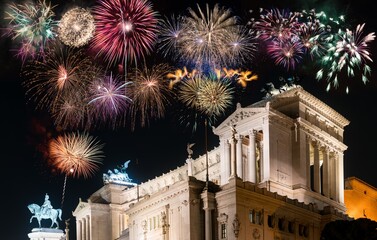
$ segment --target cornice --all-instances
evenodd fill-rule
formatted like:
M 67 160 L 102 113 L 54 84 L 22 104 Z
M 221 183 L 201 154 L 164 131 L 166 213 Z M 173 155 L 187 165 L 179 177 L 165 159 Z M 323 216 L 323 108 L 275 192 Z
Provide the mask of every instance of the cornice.
M 313 126 L 304 119 L 301 118 L 297 118 L 298 127 L 308 134 L 310 136 L 318 141 L 326 143 L 326 145 L 330 146 L 336 150 L 340 152 L 344 152 L 348 147 L 342 142 L 336 139 L 327 133 L 324 132 L 319 129 L 314 128 Z
M 351 122 L 337 112 L 332 108 L 316 97 L 303 89 L 300 85 L 296 87 L 288 90 L 272 96 L 271 98 L 265 99 L 250 105 L 250 107 L 259 107 L 268 106 L 268 102 L 272 108 L 278 108 L 281 106 L 298 101 L 306 105 L 310 108 L 326 117 L 339 127 L 343 128 Z

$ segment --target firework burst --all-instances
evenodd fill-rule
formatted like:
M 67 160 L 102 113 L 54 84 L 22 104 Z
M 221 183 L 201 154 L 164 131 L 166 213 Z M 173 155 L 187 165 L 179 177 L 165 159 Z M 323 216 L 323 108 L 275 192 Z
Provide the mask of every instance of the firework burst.
M 49 154 L 52 165 L 58 168 L 61 172 L 74 177 L 81 177 L 88 178 L 93 175 L 99 169 L 98 164 L 102 164 L 103 154 L 102 147 L 103 149 L 104 144 L 102 144 L 93 137 L 88 135 L 87 133 L 79 134 L 81 133 L 71 133 L 56 137 L 56 139 L 52 139 L 49 144 Z
M 221 66 L 227 66 L 235 63 L 240 64 L 247 60 L 251 59 L 255 50 L 255 45 L 253 42 L 253 38 L 238 22 L 238 18 L 232 15 L 230 9 L 223 8 L 217 4 L 211 9 L 207 3 L 205 10 L 200 8 L 197 4 L 197 11 L 190 8 L 188 10 L 188 16 L 183 16 L 166 20 L 162 24 L 165 29 L 160 35 L 159 48 L 165 54 L 175 51 L 175 56 L 183 63 L 191 66 L 201 71 L 215 68 Z
M 145 0 L 99 0 L 98 5 L 94 7 L 93 16 L 95 21 L 96 29 L 93 40 L 92 48 L 100 55 L 103 55 L 110 64 L 116 64 L 120 62 L 126 64 L 128 60 L 133 61 L 144 57 L 151 52 L 157 39 L 157 13 L 152 8 L 152 4 Z
M 210 118 L 214 117 L 215 119 L 220 116 L 224 114 L 225 112 L 232 104 L 234 90 L 231 86 L 230 81 L 205 80 L 201 85 L 197 94 L 197 97 L 199 109 L 201 111 Z
M 65 44 L 74 47 L 80 47 L 86 45 L 93 36 L 95 30 L 94 19 L 90 12 L 88 10 L 81 8 L 73 8 L 65 13 L 62 17 L 58 24 L 58 36 L 61 41 Z
M 111 74 L 102 78 L 97 79 L 91 83 L 90 88 L 89 86 L 90 95 L 88 103 L 94 110 L 94 114 L 99 122 L 108 123 L 113 126 L 117 126 L 118 119 L 122 118 L 125 114 L 130 102 L 132 102 L 131 98 L 126 95 L 127 92 L 126 89 L 128 85 L 133 84 L 130 81 L 126 82 L 121 81 L 121 77 L 118 75 L 114 76 L 111 72 Z
M 159 22 L 159 28 L 160 30 L 158 34 L 158 51 L 160 51 L 164 57 L 170 56 L 174 59 L 178 59 L 178 57 L 176 53 L 178 51 L 180 35 L 185 33 L 184 32 L 182 21 L 183 21 L 181 16 L 177 16 L 173 15 L 170 18 L 166 17 L 160 21 Z
M 17 54 L 22 60 L 24 62 L 28 57 L 35 58 L 41 55 L 44 56 L 44 51 L 47 44 L 50 40 L 55 38 L 54 29 L 56 25 L 56 21 L 53 20 L 54 14 L 52 6 L 44 1 L 38 1 L 38 2 L 19 4 L 11 3 L 7 5 L 6 15 L 5 19 L 9 21 L 7 31 L 7 35 L 12 37 L 12 39 L 19 41 L 20 45 Z
M 371 69 L 367 62 L 372 62 L 369 50 L 369 43 L 375 39 L 375 34 L 374 32 L 364 35 L 363 30 L 365 24 L 357 26 L 354 32 L 348 29 L 344 32 L 339 29 L 337 37 L 335 35 L 334 41 L 329 43 L 328 53 L 321 60 L 322 68 L 318 71 L 316 76 L 317 80 L 326 79 L 328 83 L 327 88 L 328 92 L 332 86 L 336 88 L 339 86 L 339 76 L 342 72 L 346 73 L 348 77 L 354 78 L 357 70 L 361 70 L 361 79 L 364 84 L 368 81 L 368 76 L 371 72 Z M 346 92 L 348 93 L 349 89 L 347 85 Z
M 207 76 L 203 74 L 196 74 L 191 77 L 187 76 L 177 84 L 176 88 L 178 104 L 183 106 L 179 107 L 178 108 L 177 114 L 179 122 L 187 128 L 192 128 L 192 131 L 196 131 L 198 124 L 206 120 L 207 120 L 210 125 L 214 124 L 220 116 L 224 115 L 226 111 L 233 105 L 233 96 L 234 92 L 233 79 L 226 77 L 220 73 L 216 75 L 214 73 Z
M 171 93 L 169 90 L 168 82 L 166 81 L 167 75 L 171 69 L 167 64 L 158 64 L 150 68 L 145 67 L 142 69 L 135 69 L 132 73 L 133 84 L 132 89 L 132 95 L 133 103 L 131 109 L 132 128 L 133 130 L 137 121 L 141 127 L 148 125 L 152 119 L 160 119 L 164 117 L 166 108 L 169 104 L 171 99 Z
M 30 62 L 23 68 L 22 73 L 25 79 L 22 83 L 26 90 L 26 94 L 30 100 L 32 100 L 36 103 L 36 107 L 43 109 L 43 108 L 54 111 L 54 109 L 62 98 L 70 95 L 69 92 L 81 92 L 85 91 L 86 86 L 98 72 L 98 70 L 94 65 L 90 58 L 85 55 L 83 51 L 77 51 L 69 47 L 65 47 L 59 44 L 47 48 L 45 60 L 35 60 Z

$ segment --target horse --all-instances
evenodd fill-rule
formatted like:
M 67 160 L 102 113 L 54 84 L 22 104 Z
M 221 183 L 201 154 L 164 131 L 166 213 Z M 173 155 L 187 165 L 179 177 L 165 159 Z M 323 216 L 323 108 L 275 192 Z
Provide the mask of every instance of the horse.
M 32 203 L 34 204 L 28 204 L 28 208 L 32 214 L 34 214 L 30 219 L 30 223 L 31 223 L 33 218 L 35 218 L 38 220 L 39 228 L 41 228 L 41 219 L 51 219 L 52 222 L 50 228 L 53 228 L 54 224 L 56 224 L 56 228 L 59 228 L 59 225 L 57 221 L 57 218 L 58 216 L 61 221 L 62 210 L 60 209 L 51 209 L 45 213 L 41 212 L 42 211 L 41 207 L 37 204 Z

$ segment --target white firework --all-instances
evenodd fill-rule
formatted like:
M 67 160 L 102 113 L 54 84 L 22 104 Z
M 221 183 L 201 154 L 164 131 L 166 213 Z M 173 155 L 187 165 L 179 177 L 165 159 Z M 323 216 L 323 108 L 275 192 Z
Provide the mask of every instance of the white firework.
M 94 19 L 90 12 L 86 9 L 77 7 L 70 10 L 65 13 L 62 17 L 58 25 L 58 36 L 61 41 L 66 45 L 76 47 L 80 47 L 86 45 L 93 36 L 95 30 Z

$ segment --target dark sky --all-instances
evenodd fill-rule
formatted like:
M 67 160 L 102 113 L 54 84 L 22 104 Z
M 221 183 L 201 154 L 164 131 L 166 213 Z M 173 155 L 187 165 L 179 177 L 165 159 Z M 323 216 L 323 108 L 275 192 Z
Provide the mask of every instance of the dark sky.
M 64 184 L 64 175 L 52 171 L 47 165 L 40 150 L 50 133 L 52 126 L 50 119 L 43 114 L 39 114 L 26 103 L 24 90 L 21 86 L 20 70 L 21 66 L 20 60 L 14 57 L 11 50 L 12 40 L 6 37 L 0 37 L 0 79 L 2 90 L 0 95 L 2 144 L 1 151 L 2 168 L 1 181 L 3 187 L 2 192 L 1 205 L 5 210 L 2 215 L 3 225 L 3 239 L 26 239 L 31 229 L 38 226 L 35 218 L 31 224 L 29 220 L 32 215 L 26 207 L 31 203 L 43 204 L 45 193 L 49 193 L 53 208 L 60 208 Z M 154 123 L 149 127 L 132 132 L 126 129 L 101 129 L 93 133 L 101 142 L 105 143 L 104 152 L 106 157 L 97 174 L 88 179 L 68 178 L 66 183 L 63 210 L 63 219 L 71 218 L 71 230 L 74 234 L 74 219 L 71 214 L 80 198 L 85 199 L 102 186 L 102 173 L 114 168 L 128 160 L 131 160 L 127 173 L 136 182 L 143 182 L 184 164 L 187 156 L 186 147 L 187 142 L 197 142 L 193 148 L 195 157 L 204 154 L 204 134 L 199 131 L 191 135 L 171 119 Z M 372 75 L 369 82 L 364 85 L 359 78 L 350 83 L 350 93 L 346 94 L 343 88 L 336 89 L 326 92 L 325 83 L 316 81 L 314 72 L 309 69 L 301 71 L 300 84 L 306 90 L 336 110 L 350 121 L 350 125 L 345 128 L 344 143 L 348 146 L 344 158 L 344 177 L 355 176 L 374 186 L 377 186 L 375 148 L 377 144 L 377 128 L 375 124 L 377 94 L 376 65 L 372 63 Z M 376 14 L 371 9 L 370 1 L 366 0 L 337 2 L 333 1 L 303 1 L 264 1 L 235 0 L 220 2 L 222 6 L 231 8 L 236 15 L 246 20 L 250 9 L 257 11 L 259 7 L 270 8 L 274 7 L 295 10 L 321 8 L 336 14 L 345 13 L 348 18 L 347 22 L 354 27 L 359 23 L 366 22 L 366 32 L 376 32 L 377 28 Z M 260 67 L 259 80 L 250 84 L 247 97 L 242 100 L 242 104 L 251 103 L 260 100 L 262 96 L 260 90 L 266 82 L 276 81 L 276 75 L 272 73 L 274 69 Z M 152 2 L 154 9 L 162 15 L 184 14 L 188 7 L 196 8 L 195 2 L 186 0 L 176 1 L 160 0 Z M 69 1 L 59 4 L 56 10 L 61 11 L 71 5 L 92 6 L 94 1 Z M 217 138 L 209 133 L 209 150 L 218 145 Z M 371 57 L 377 57 L 376 42 L 372 42 Z M 6 1 L 2 0 L 0 9 L 4 9 Z M 50 224 L 49 220 L 45 220 L 44 226 Z M 6 22 L 0 20 L 2 28 Z M 65 228 L 63 220 L 60 227 Z M 216 1 L 207 1 L 212 5 Z M 204 1 L 198 1 L 202 6 Z M 307 6 L 299 5 L 304 2 Z

